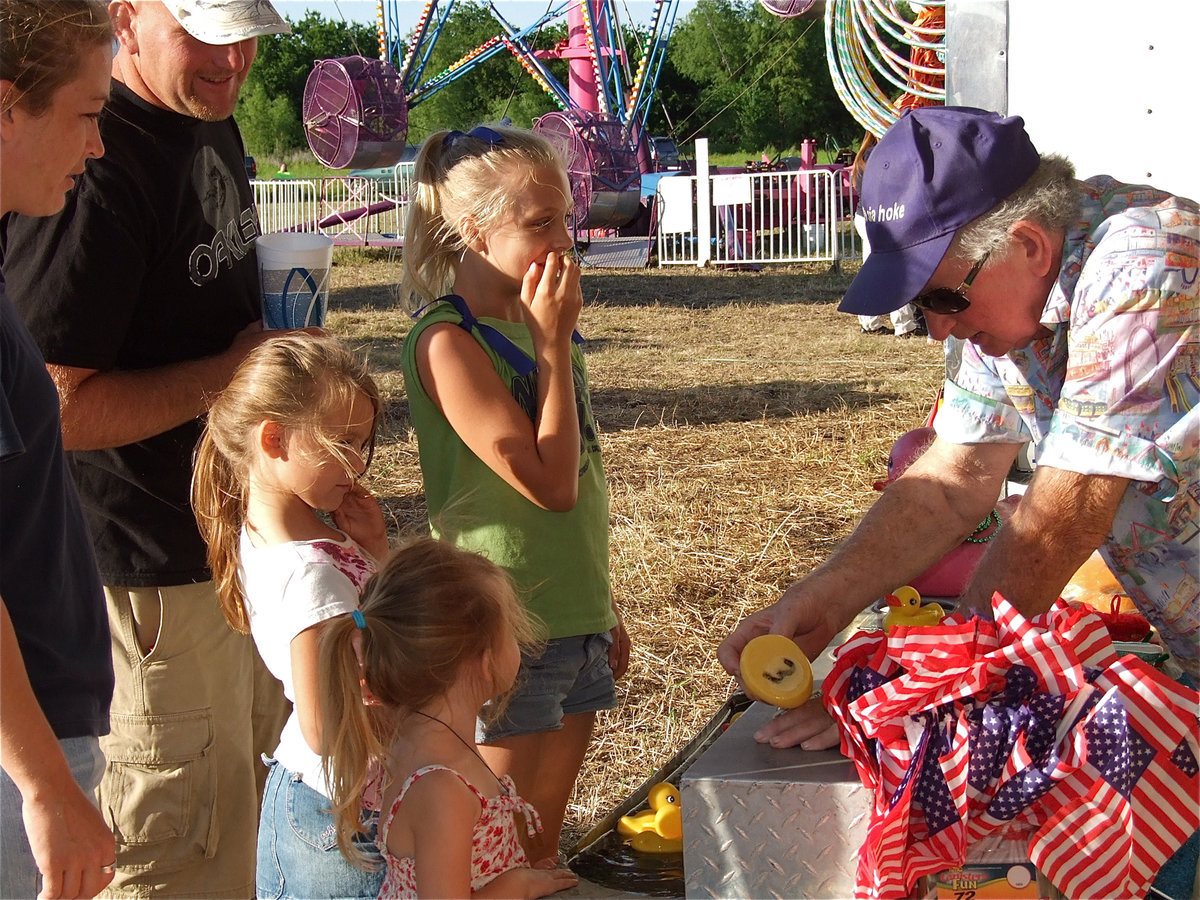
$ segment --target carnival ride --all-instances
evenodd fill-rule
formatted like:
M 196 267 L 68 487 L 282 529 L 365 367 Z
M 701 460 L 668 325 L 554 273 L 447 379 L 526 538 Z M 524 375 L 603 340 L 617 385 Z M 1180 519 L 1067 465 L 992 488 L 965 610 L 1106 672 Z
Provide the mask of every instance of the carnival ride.
M 302 106 L 305 129 L 310 148 L 319 161 L 331 168 L 388 166 L 398 162 L 403 152 L 408 129 L 408 101 L 402 83 L 394 68 L 384 60 L 356 56 L 317 61 L 306 83 Z
M 878 137 L 892 124 L 904 109 L 945 103 L 945 0 L 931 0 L 906 4 L 916 13 L 912 20 L 905 17 L 894 0 L 827 0 L 824 16 L 825 43 L 829 69 L 835 90 L 844 106 L 866 131 Z M 897 47 L 905 49 L 907 54 L 897 51 Z
M 430 72 L 434 49 L 449 20 L 457 0 L 427 0 L 414 28 L 406 35 L 398 34 L 399 3 L 412 0 L 379 0 L 377 7 L 378 59 L 355 57 L 318 61 L 308 79 L 303 102 L 304 127 L 314 156 L 331 168 L 367 169 L 394 165 L 406 149 L 408 110 L 500 55 L 510 53 L 558 107 L 535 120 L 533 128 L 554 140 L 565 154 L 574 200 L 575 233 L 618 228 L 632 221 L 640 213 L 642 174 L 653 169 L 647 125 L 678 7 L 678 0 L 654 0 L 649 24 L 640 28 L 622 18 L 620 0 L 550 0 L 543 14 L 520 26 L 508 21 L 492 0 L 483 3 L 497 24 L 497 33 L 438 72 Z M 823 13 L 829 70 L 839 99 L 868 132 L 880 135 L 904 107 L 944 102 L 944 0 L 907 5 L 918 13 L 911 22 L 892 0 L 825 0 L 823 11 L 811 0 L 758 0 L 764 9 L 782 18 Z M 536 47 L 545 28 L 565 19 L 567 38 L 550 48 Z M 378 211 L 378 203 L 335 214 L 339 224 Z M 551 70 L 550 60 L 566 61 L 566 85 Z M 815 167 L 815 142 L 802 159 L 805 168 Z M 631 51 L 626 42 L 634 34 L 640 46 Z M 803 206 L 819 209 L 809 198 Z
M 502 53 L 509 52 L 559 108 L 535 121 L 534 128 L 557 140 L 565 153 L 575 200 L 576 228 L 609 228 L 628 223 L 638 211 L 641 172 L 648 159 L 646 125 L 679 0 L 655 0 L 651 22 L 641 33 L 641 45 L 635 68 L 626 47 L 626 35 L 636 32 L 621 20 L 616 0 L 570 0 L 549 4 L 544 14 L 521 27 L 510 23 L 490 0 L 486 5 L 497 24 L 498 33 L 437 73 L 428 73 L 433 51 L 455 5 L 455 0 L 428 0 L 410 36 L 396 34 L 391 24 L 399 19 L 398 0 L 379 1 L 377 15 L 380 60 L 354 58 L 320 61 L 310 74 L 302 113 L 310 146 L 317 158 L 330 167 L 387 165 L 399 159 L 406 143 L 408 110 Z M 568 38 L 551 49 L 535 49 L 536 38 L 547 25 L 565 17 Z M 568 83 L 564 85 L 546 62 L 555 58 L 567 61 Z

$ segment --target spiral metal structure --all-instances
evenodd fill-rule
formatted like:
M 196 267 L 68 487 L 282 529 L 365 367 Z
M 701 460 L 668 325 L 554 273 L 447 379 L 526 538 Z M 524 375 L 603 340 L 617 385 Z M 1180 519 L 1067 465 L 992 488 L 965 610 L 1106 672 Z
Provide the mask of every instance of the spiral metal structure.
M 824 29 L 827 57 L 834 88 L 845 107 L 866 130 L 880 137 L 906 107 L 944 104 L 945 0 L 909 4 L 919 11 L 912 22 L 903 16 L 894 0 L 828 0 L 825 9 Z M 905 48 L 905 53 L 897 52 L 896 45 Z
M 774 15 L 784 18 L 796 17 L 802 15 L 815 5 L 815 0 L 759 0 L 761 6 Z

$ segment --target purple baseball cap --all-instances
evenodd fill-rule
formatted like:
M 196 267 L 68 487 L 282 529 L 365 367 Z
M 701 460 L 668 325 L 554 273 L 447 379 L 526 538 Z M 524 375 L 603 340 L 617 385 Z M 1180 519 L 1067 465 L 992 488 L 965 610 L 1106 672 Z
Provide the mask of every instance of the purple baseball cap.
M 988 212 L 1023 185 L 1035 172 L 1041 159 L 1024 128 L 1023 119 L 969 107 L 928 107 L 906 111 L 884 134 L 867 158 L 859 207 L 865 217 L 870 253 L 838 307 L 840 311 L 863 315 L 884 315 L 904 306 L 923 289 L 942 260 L 958 229 Z

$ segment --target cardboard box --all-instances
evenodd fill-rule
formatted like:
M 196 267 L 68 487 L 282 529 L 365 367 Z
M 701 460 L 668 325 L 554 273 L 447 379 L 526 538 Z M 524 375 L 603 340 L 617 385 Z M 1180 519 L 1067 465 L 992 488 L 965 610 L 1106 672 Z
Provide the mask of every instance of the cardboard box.
M 967 864 L 961 867 L 945 870 L 937 875 L 927 878 L 924 896 L 933 900 L 1038 900 L 1050 900 L 1059 896 L 1030 861 L 1023 862 Z

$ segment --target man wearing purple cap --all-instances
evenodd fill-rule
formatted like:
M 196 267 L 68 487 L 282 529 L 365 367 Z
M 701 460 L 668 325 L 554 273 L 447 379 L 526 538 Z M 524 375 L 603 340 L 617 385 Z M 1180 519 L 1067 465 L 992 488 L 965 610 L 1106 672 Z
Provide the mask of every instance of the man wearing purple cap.
M 109 735 L 101 741 L 109 763 L 98 793 L 100 807 L 116 838 L 116 876 L 108 890 L 110 896 L 251 897 L 254 893 L 260 751 L 273 751 L 287 713 L 280 689 L 259 661 L 251 639 L 225 626 L 189 503 L 191 459 L 209 400 L 221 390 L 244 355 L 263 339 L 254 241 L 260 226 L 243 164 L 244 148 L 231 113 L 257 50 L 258 35 L 289 32 L 289 26 L 266 0 L 118 1 L 108 5 L 119 43 L 112 70 L 112 96 L 98 123 L 107 154 L 78 179 L 61 214 L 43 219 L 12 217 L 3 236 L 4 275 L 9 290 L 41 349 L 60 393 L 65 446 L 86 513 L 106 594 L 116 681 Z
M 855 314 L 884 314 L 910 301 L 923 310 L 931 335 L 946 342 L 946 380 L 932 447 L 885 492 L 835 554 L 768 608 L 748 617 L 721 646 L 718 657 L 732 674 L 744 643 L 765 631 L 787 634 L 812 657 L 872 601 L 923 571 L 968 535 L 991 510 L 1021 446 L 1031 444 L 1038 467 L 1028 490 L 987 551 L 960 601 L 986 611 L 996 590 L 1028 616 L 1047 610 L 1075 571 L 1096 548 L 1191 679 L 1200 682 L 1200 606 L 1197 562 L 1200 545 L 1200 348 L 1197 337 L 1200 212 L 1196 203 L 1146 186 L 1123 185 L 1104 175 L 1079 182 L 1066 158 L 1036 152 L 1020 119 L 969 108 L 935 107 L 906 113 L 885 134 L 867 162 L 861 199 L 872 251 L 839 308 Z M 837 734 L 814 705 L 776 718 L 756 736 L 777 746 L 832 746 Z

